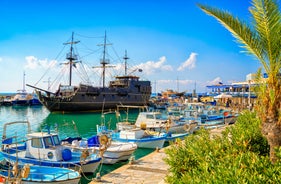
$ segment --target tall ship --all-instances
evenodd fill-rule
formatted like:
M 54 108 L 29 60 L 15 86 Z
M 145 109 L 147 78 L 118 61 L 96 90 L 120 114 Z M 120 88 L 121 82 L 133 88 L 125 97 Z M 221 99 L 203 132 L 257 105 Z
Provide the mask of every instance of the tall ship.
M 124 58 L 125 63 L 124 74 L 122 75 L 115 76 L 113 80 L 109 81 L 109 83 L 106 87 L 105 80 L 106 67 L 113 67 L 109 65 L 109 59 L 106 59 L 106 34 L 105 34 L 103 46 L 103 55 L 99 67 L 102 71 L 102 85 L 98 86 L 80 83 L 79 85 L 72 85 L 72 71 L 74 66 L 76 68 L 75 64 L 79 62 L 76 53 L 74 53 L 74 44 L 78 44 L 78 41 L 74 41 L 72 32 L 71 42 L 66 43 L 70 45 L 70 51 L 68 52 L 66 57 L 67 61 L 66 63 L 69 67 L 69 81 L 67 85 L 60 84 L 57 90 L 54 92 L 37 87 L 36 86 L 27 84 L 27 86 L 34 88 L 36 91 L 40 102 L 51 112 L 70 112 L 93 111 L 99 111 L 111 109 L 116 109 L 117 105 L 123 104 L 124 105 L 146 105 L 149 103 L 149 99 L 151 95 L 151 82 L 147 80 L 140 80 L 140 77 L 132 74 L 133 73 L 127 74 L 127 62 L 128 58 L 126 52 Z M 139 69 L 141 73 L 141 69 Z

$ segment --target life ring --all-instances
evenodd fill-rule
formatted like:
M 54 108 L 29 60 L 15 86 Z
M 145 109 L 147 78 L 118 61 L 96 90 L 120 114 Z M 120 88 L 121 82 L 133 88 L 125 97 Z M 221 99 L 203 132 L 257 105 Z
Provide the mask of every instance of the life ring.
M 30 172 L 30 167 L 27 163 L 26 166 L 25 164 L 21 172 L 21 177 L 23 178 L 27 178 Z
M 189 124 L 185 124 L 184 123 L 183 128 L 186 132 L 189 132 L 191 127 Z

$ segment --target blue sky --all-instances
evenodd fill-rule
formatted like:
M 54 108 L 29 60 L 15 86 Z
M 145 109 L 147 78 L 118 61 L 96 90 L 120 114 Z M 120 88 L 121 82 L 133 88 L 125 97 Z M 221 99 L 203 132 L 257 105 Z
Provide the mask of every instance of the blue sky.
M 245 55 L 235 41 L 231 34 L 214 19 L 203 12 L 197 7 L 196 3 L 206 4 L 228 10 L 234 15 L 239 17 L 246 21 L 250 21 L 250 15 L 248 9 L 250 5 L 250 0 L 223 1 L 219 0 L 107 0 L 42 0 L 38 1 L 20 0 L 0 0 L 0 15 L 1 19 L 0 26 L 0 92 L 13 92 L 23 88 L 23 75 L 25 71 L 25 83 L 47 89 L 50 80 L 54 84 L 59 72 L 63 67 L 65 52 L 63 43 L 68 42 L 74 31 L 74 39 L 80 41 L 76 48 L 81 50 L 83 54 L 82 61 L 91 67 L 86 69 L 93 85 L 100 85 L 100 69 L 89 69 L 93 66 L 98 66 L 102 51 L 97 44 L 102 43 L 105 32 L 113 50 L 108 49 L 108 53 L 114 53 L 116 58 L 109 54 L 111 64 L 116 66 L 114 70 L 108 69 L 109 76 L 119 75 L 116 70 L 120 69 L 123 57 L 126 49 L 130 59 L 128 61 L 130 67 L 142 68 L 143 72 L 134 74 L 138 75 L 143 79 L 151 80 L 153 92 L 158 92 L 168 89 L 191 92 L 195 87 L 198 92 L 205 92 L 208 85 L 220 82 L 227 84 L 236 81 L 244 81 L 247 74 L 256 72 L 260 63 L 251 56 Z M 33 88 L 25 87 L 28 92 L 32 92 Z M 54 91 L 57 87 L 51 86 L 50 90 Z M 91 57 L 87 58 L 88 53 L 94 53 Z M 72 83 L 80 81 L 81 77 Z

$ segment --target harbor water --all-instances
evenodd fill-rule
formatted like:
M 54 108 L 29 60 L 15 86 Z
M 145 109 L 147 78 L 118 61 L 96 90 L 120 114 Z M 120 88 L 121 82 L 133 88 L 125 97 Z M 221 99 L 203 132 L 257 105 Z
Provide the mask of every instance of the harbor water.
M 103 122 L 111 129 L 116 129 L 116 123 L 117 119 L 115 113 L 108 114 L 102 118 L 101 112 L 85 113 L 67 113 L 63 114 L 59 113 L 51 113 L 43 106 L 17 106 L 19 107 L 11 106 L 0 106 L 0 135 L 2 138 L 3 132 L 3 125 L 8 122 L 27 120 L 29 121 L 31 125 L 32 131 L 40 131 L 47 130 L 48 126 L 52 130 L 57 130 L 61 139 L 68 137 L 75 137 L 80 136 L 84 138 L 88 138 L 91 136 L 96 134 L 96 126 Z M 101 165 L 96 172 L 100 172 L 101 176 L 106 174 L 127 163 L 128 161 L 122 162 L 111 165 Z M 142 149 L 138 148 L 134 154 L 135 159 L 138 159 L 154 151 L 153 149 Z M 88 183 L 97 175 L 95 174 L 91 175 L 86 175 L 81 179 L 81 183 Z M 9 134 L 13 133 L 19 135 L 24 136 L 23 127 L 14 127 L 13 132 L 8 132 Z M 136 117 L 138 113 L 131 112 L 130 115 L 132 118 Z

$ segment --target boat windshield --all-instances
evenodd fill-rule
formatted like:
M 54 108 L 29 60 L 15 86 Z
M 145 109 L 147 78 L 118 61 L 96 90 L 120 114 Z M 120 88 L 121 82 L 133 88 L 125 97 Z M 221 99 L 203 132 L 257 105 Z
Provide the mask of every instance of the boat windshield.
M 50 136 L 49 137 L 45 137 L 43 138 L 44 140 L 45 147 L 48 148 L 51 146 L 53 146 L 52 140 Z
M 32 138 L 31 145 L 33 147 L 38 148 L 42 148 L 43 146 L 43 145 L 40 138 Z
M 160 114 L 155 114 L 155 119 L 162 119 L 162 115 Z
M 54 144 L 56 145 L 60 145 L 60 141 L 58 135 L 54 135 L 52 136 Z

